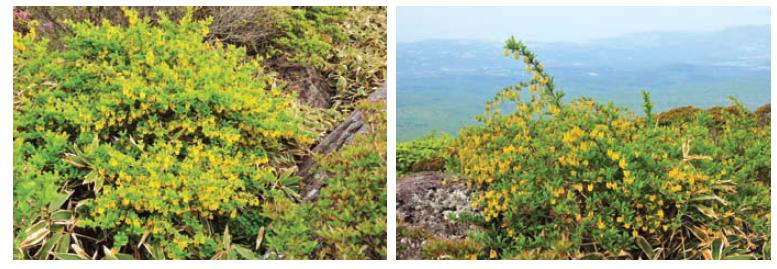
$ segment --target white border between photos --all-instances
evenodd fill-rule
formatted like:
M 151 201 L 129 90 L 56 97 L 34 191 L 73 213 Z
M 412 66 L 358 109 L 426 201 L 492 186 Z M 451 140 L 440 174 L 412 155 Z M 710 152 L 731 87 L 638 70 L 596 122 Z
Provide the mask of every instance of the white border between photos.
M 484 266 L 496 268 L 578 267 L 615 268 L 629 267 L 634 268 L 683 268 L 687 267 L 722 268 L 740 267 L 757 268 L 774 268 L 776 263 L 772 261 L 566 261 L 394 261 L 396 244 L 394 239 L 396 223 L 395 212 L 396 192 L 395 176 L 396 114 L 396 6 L 403 6 L 766 6 L 775 7 L 774 1 L 758 0 L 653 0 L 616 1 L 612 0 L 481 0 L 272 0 L 224 0 L 218 1 L 188 0 L 139 0 L 135 1 L 119 0 L 114 1 L 76 0 L 45 1 L 27 0 L 13 1 L 5 0 L 0 11 L 0 36 L 4 37 L 0 46 L 0 77 L 2 81 L 0 88 L 5 89 L 0 100 L 0 141 L 7 141 L 0 144 L 0 178 L 3 178 L 2 206 L 5 210 L 0 215 L 0 222 L 5 223 L 8 230 L 0 235 L 0 253 L 11 268 L 130 268 L 139 266 L 151 268 L 184 267 L 195 269 L 222 266 L 230 268 L 280 268 L 289 267 L 312 268 L 452 268 L 470 268 Z M 78 6 L 97 5 L 166 6 L 207 5 L 247 5 L 340 5 L 387 6 L 388 18 L 387 104 L 388 122 L 388 176 L 387 188 L 388 216 L 387 236 L 388 240 L 387 261 L 109 261 L 18 261 L 12 260 L 12 196 L 12 90 L 12 43 L 10 39 L 12 28 L 12 7 L 27 5 L 69 5 Z M 772 27 L 771 43 L 772 49 L 772 84 L 776 78 L 774 68 L 775 35 Z M 775 196 L 772 192 L 772 209 L 775 204 Z M 776 233 L 772 224 L 772 239 Z M 776 22 L 772 15 L 771 24 Z M 772 87 L 772 99 L 775 92 Z

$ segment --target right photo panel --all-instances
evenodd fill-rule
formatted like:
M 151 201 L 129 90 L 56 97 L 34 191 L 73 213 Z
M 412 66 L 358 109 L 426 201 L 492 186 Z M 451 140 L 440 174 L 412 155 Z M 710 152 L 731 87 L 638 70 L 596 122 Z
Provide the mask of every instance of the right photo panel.
M 771 231 L 771 149 L 770 110 L 771 64 L 770 7 L 396 7 L 396 135 L 397 259 L 766 259 L 770 259 Z

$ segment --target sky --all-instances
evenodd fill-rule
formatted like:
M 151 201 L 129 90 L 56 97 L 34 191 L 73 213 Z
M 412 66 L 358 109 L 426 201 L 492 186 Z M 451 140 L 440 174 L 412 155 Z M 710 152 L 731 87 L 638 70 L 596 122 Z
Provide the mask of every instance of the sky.
M 502 41 L 507 37 L 513 35 L 522 40 L 540 42 L 572 42 L 577 43 L 641 32 L 668 31 L 695 32 L 714 31 L 737 26 L 770 24 L 770 7 L 765 7 L 397 7 L 397 42 L 403 42 L 442 39 L 494 41 Z

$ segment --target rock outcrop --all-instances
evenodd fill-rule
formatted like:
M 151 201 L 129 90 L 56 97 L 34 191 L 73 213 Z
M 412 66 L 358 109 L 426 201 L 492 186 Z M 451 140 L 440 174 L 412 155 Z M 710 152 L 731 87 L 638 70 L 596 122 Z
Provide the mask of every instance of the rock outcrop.
M 275 67 L 282 70 L 282 79 L 288 83 L 287 87 L 298 93 L 300 102 L 311 107 L 324 108 L 331 108 L 331 99 L 334 94 L 334 88 L 330 85 L 326 77 L 312 67 L 296 66 L 279 66 Z
M 355 110 L 349 114 L 347 118 L 331 132 L 324 137 L 312 150 L 314 153 L 327 154 L 335 151 L 352 142 L 356 135 L 369 133 L 369 127 L 363 123 L 363 118 L 365 111 L 359 110 Z M 316 162 L 312 156 L 307 156 L 299 163 L 297 175 L 302 178 L 303 187 L 301 193 L 302 199 L 307 201 L 314 200 L 318 197 L 318 191 L 323 185 L 321 179 L 326 177 L 326 175 L 315 172 Z M 386 85 L 384 84 L 368 96 L 367 100 L 372 101 L 386 100 Z
M 462 182 L 451 182 L 453 175 L 440 172 L 422 172 L 403 176 L 397 180 L 397 223 L 407 229 L 411 229 L 425 236 L 405 237 L 398 235 L 397 242 L 399 247 L 397 254 L 399 259 L 422 259 L 420 251 L 425 242 L 430 239 L 446 239 L 451 240 L 464 238 L 467 231 L 477 228 L 451 218 L 463 213 L 474 213 L 470 206 L 470 192 Z M 442 184 L 445 179 L 450 182 L 446 184 Z

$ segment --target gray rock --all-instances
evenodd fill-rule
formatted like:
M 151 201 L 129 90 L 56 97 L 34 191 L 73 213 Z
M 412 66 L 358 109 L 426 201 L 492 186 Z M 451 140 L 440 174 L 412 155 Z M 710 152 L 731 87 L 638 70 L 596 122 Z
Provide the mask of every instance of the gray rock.
M 328 154 L 337 150 L 351 143 L 357 134 L 364 134 L 369 133 L 370 127 L 363 122 L 364 111 L 360 110 L 355 110 L 339 125 L 331 132 L 324 137 L 311 151 L 322 154 Z M 299 168 L 297 175 L 302 178 L 303 188 L 301 192 L 303 200 L 309 201 L 317 198 L 319 193 L 318 190 L 324 185 L 321 179 L 326 178 L 327 175 L 317 172 L 313 168 L 317 166 L 312 156 L 306 156 L 299 164 Z M 384 84 L 366 98 L 371 101 L 385 100 L 386 96 L 386 85 Z
M 457 239 L 464 238 L 467 231 L 478 228 L 471 225 L 458 221 L 455 217 L 465 213 L 478 214 L 471 209 L 470 192 L 462 182 L 451 182 L 454 176 L 440 172 L 419 172 L 402 177 L 397 180 L 397 219 L 399 224 L 411 229 L 422 229 L 430 238 L 451 239 Z M 425 239 L 398 237 L 398 244 L 403 245 L 403 250 L 398 252 L 398 259 L 421 259 L 420 250 L 425 243 Z M 449 182 L 443 186 L 442 182 L 445 178 Z

